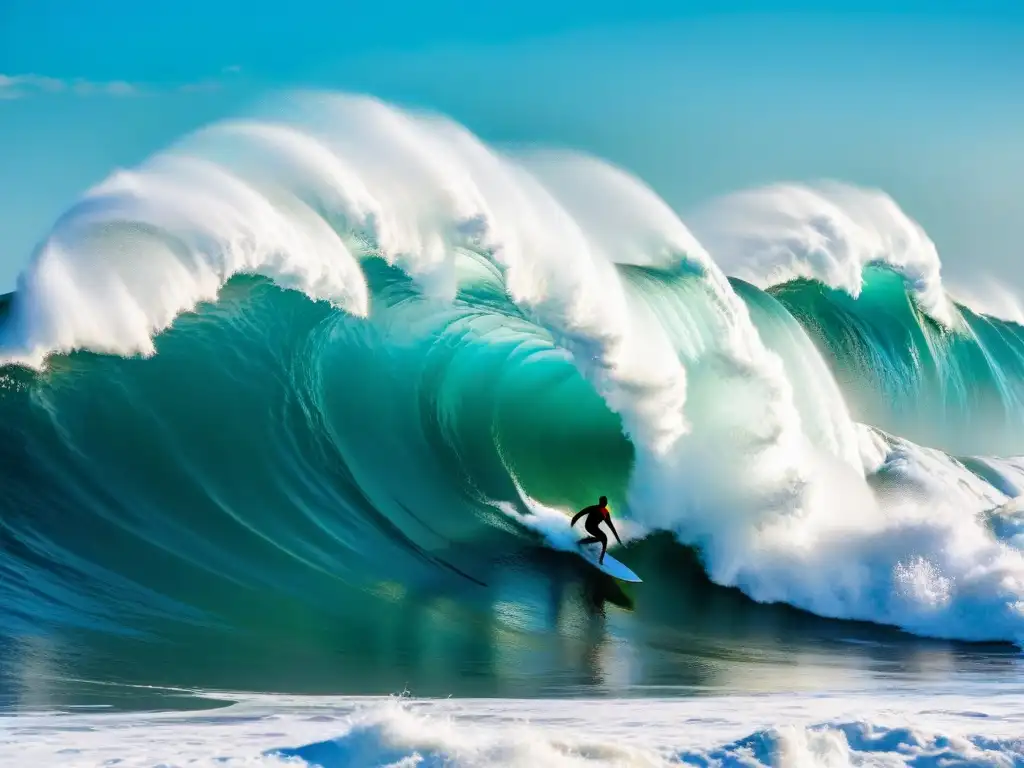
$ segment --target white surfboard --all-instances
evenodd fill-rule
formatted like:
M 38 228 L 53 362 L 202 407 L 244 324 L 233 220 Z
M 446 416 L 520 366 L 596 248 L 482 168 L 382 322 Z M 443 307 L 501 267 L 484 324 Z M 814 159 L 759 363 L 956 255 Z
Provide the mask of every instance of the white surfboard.
M 642 583 L 641 579 L 626 566 L 606 552 L 603 564 L 599 564 L 600 544 L 577 545 L 577 551 L 582 558 L 604 573 L 622 581 L 634 583 Z

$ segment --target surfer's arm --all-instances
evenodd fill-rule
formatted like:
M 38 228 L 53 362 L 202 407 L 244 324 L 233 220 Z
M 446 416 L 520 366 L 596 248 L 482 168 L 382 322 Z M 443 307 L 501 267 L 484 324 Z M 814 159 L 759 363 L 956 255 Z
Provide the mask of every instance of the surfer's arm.
M 620 545 L 622 544 L 621 540 L 613 523 L 609 515 L 606 520 L 608 526 L 614 535 L 616 539 Z
M 587 513 L 587 508 L 581 510 L 572 518 L 571 522 L 570 527 L 574 527 L 578 520 L 582 517 Z

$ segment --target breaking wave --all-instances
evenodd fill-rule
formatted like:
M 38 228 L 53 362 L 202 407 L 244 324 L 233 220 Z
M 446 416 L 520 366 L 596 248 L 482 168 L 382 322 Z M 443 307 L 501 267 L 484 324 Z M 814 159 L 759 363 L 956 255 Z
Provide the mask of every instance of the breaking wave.
M 763 602 L 783 602 L 826 617 L 869 620 L 928 636 L 1019 642 L 1024 636 L 1024 563 L 1013 500 L 1024 485 L 1021 392 L 1024 346 L 1021 326 L 974 312 L 947 297 L 935 244 L 884 194 L 835 184 L 780 186 L 721 198 L 681 220 L 653 191 L 621 169 L 572 152 L 502 152 L 442 116 L 405 111 L 364 97 L 303 93 L 263 114 L 209 126 L 134 169 L 116 172 L 66 212 L 32 258 L 2 313 L 0 420 L 4 447 L 0 608 L 14 628 L 69 624 L 114 633 L 142 632 L 156 618 L 188 624 L 236 623 L 268 632 L 266 603 L 335 611 L 340 589 L 358 586 L 369 599 L 424 583 L 486 583 L 498 553 L 528 540 L 566 549 L 567 512 L 606 494 L 633 545 L 660 531 L 697 552 L 709 579 Z

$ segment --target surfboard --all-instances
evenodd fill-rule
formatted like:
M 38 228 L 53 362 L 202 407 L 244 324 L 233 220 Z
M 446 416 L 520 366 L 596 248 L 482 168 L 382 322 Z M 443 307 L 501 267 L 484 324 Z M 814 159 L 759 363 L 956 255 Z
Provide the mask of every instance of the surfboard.
M 576 545 L 577 552 L 582 558 L 599 570 L 614 578 L 627 582 L 636 583 L 642 583 L 641 579 L 630 569 L 606 552 L 603 564 L 599 564 L 600 546 L 591 544 L 586 545 Z

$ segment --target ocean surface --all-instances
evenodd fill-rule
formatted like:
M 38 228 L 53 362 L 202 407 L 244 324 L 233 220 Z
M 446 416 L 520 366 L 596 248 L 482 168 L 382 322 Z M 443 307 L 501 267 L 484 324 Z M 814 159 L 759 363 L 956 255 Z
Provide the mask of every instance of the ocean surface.
M 833 182 L 742 190 L 680 215 L 630 173 L 576 152 L 493 148 L 443 116 L 405 111 L 366 97 L 305 93 L 188 136 L 138 167 L 115 172 L 60 216 L 0 306 L 0 762 L 13 765 L 176 765 L 305 761 L 317 765 L 1024 765 L 1024 504 L 1024 327 L 958 301 L 943 283 L 937 246 L 885 193 Z M 611 551 L 644 580 L 631 586 L 607 578 L 576 556 L 568 516 L 606 494 L 625 545 Z

